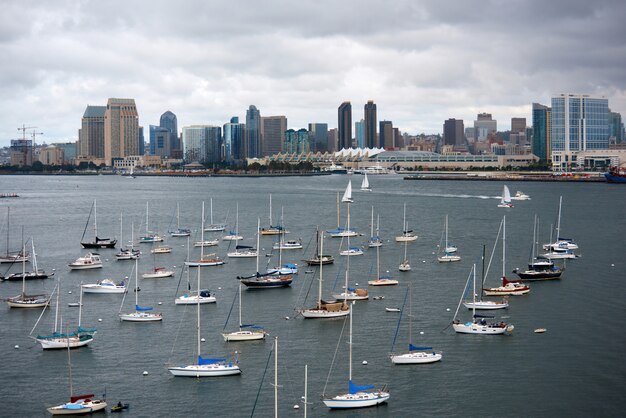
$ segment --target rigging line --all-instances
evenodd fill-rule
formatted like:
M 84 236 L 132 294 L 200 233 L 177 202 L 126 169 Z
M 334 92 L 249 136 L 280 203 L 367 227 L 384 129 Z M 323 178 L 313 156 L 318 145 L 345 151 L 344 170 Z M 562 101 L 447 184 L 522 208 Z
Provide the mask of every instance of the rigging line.
M 86 233 L 87 228 L 89 224 L 90 218 L 94 208 L 95 200 L 91 207 L 87 222 L 86 222 L 84 230 L 81 238 L 81 242 L 82 242 Z
M 467 290 L 465 291 L 464 291 L 457 306 L 457 308 L 454 315 L 453 320 L 457 318 L 457 315 L 464 297 Z M 465 288 L 466 289 L 467 289 L 471 276 L 472 278 L 473 267 L 470 272 L 466 281 Z M 443 329 L 447 329 L 447 327 Z
M 125 298 L 128 293 L 129 286 L 128 287 L 127 285 L 127 290 L 123 295 L 119 310 L 118 311 L 118 315 L 121 314 L 122 309 L 124 305 Z M 135 270 L 135 265 L 136 267 L 137 263 L 133 263 L 133 266 L 131 270 L 131 274 L 128 277 L 132 278 Z M 135 285 L 134 290 L 136 293 L 139 289 L 139 287 L 137 282 L 135 279 Z M 129 279 L 129 285 L 133 279 Z
M 264 380 L 272 355 L 274 352 L 274 346 L 273 346 L 268 355 L 268 357 L 262 377 L 256 396 L 252 410 L 250 416 L 252 418 L 254 414 L 257 405 Z
M 49 303 L 45 305 L 38 319 L 28 335 L 31 336 L 38 324 L 44 314 L 46 309 L 49 305 Z M 58 290 L 58 284 L 57 284 L 54 289 L 50 296 L 49 301 L 50 301 L 55 292 Z
M 483 283 L 481 285 L 481 290 L 484 285 L 484 281 L 485 281 L 489 271 L 494 255 L 497 246 L 499 242 L 500 233 L 501 233 L 503 227 L 504 219 L 504 217 L 500 224 L 498 231 L 498 233 L 494 242 L 494 244 L 487 267 L 485 271 L 483 279 Z M 482 289 L 481 291 L 481 297 L 482 295 Z
M 348 321 L 348 317 L 352 315 L 351 314 L 347 316 L 344 316 L 344 321 L 338 341 L 336 347 L 331 364 L 324 386 L 322 394 L 322 397 L 326 392 L 326 390 L 335 361 L 342 339 L 345 328 Z M 352 309 L 352 307 L 349 308 Z
M 409 285 L 407 285 L 407 291 L 406 291 L 402 306 L 398 320 L 397 326 L 396 329 L 392 343 L 390 352 L 393 353 L 401 322 L 402 315 L 403 315 L 406 302 L 409 291 Z
M 180 334 L 180 330 L 182 329 L 183 322 L 185 318 L 187 309 L 190 305 L 184 304 L 183 312 L 181 316 L 180 317 L 179 323 L 175 334 L 174 339 L 168 360 L 167 362 L 170 363 L 174 352 L 174 349 L 177 345 L 177 341 Z
M 240 291 L 241 291 L 239 287 L 238 289 L 235 293 L 233 301 L 231 304 L 231 306 L 226 320 L 223 328 L 223 332 L 225 330 L 227 325 L 233 309 L 235 304 L 235 301 L 238 296 Z M 239 281 L 238 285 L 241 286 L 241 284 Z M 238 325 L 241 327 L 241 324 Z

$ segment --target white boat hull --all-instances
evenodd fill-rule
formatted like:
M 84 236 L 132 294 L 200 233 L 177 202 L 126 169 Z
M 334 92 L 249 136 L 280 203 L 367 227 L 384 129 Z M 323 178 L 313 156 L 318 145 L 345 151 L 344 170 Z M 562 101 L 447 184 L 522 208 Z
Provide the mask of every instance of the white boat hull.
M 453 324 L 453 329 L 458 333 L 474 334 L 491 335 L 499 335 L 503 334 L 508 331 L 512 331 L 513 327 L 512 325 L 507 326 L 497 327 L 486 325 L 482 325 L 474 323 L 466 323 L 464 324 Z
M 102 268 L 103 267 L 102 263 L 85 264 L 81 264 L 71 263 L 68 265 L 71 270 L 76 270 L 91 269 Z
M 216 297 L 212 296 L 206 297 L 194 295 L 187 296 L 186 294 L 175 299 L 175 305 L 192 305 L 212 303 L 216 303 Z
M 243 237 L 238 235 L 227 235 L 223 237 L 222 236 L 222 240 L 227 241 L 232 241 L 243 240 Z
M 367 300 L 369 297 L 367 292 L 366 290 L 364 294 L 359 295 L 359 294 L 355 292 L 336 294 L 331 295 L 336 299 L 339 300 Z
M 107 403 L 102 400 L 92 400 L 88 402 L 67 403 L 60 405 L 47 408 L 47 411 L 53 415 L 79 415 L 88 414 L 93 412 L 97 412 L 103 410 L 107 407 Z
M 368 285 L 373 286 L 385 286 L 396 285 L 399 283 L 398 280 L 392 279 L 377 279 L 379 280 L 374 280 L 368 281 Z
M 120 321 L 139 322 L 151 322 L 160 321 L 163 319 L 161 314 L 159 313 L 134 312 L 127 314 L 119 314 Z
M 335 397 L 323 399 L 324 404 L 329 408 L 338 409 L 343 409 L 360 408 L 374 406 L 386 402 L 390 397 L 389 393 L 380 391 L 382 392 L 359 392 L 355 394 L 344 394 L 335 396 Z
M 125 286 L 111 286 L 91 285 L 82 285 L 83 293 L 100 294 L 122 294 L 128 291 Z
M 345 231 L 341 232 L 335 233 L 330 233 L 330 237 L 333 238 L 337 238 L 354 237 L 358 236 L 358 233 L 354 231 Z
M 358 249 L 352 249 L 348 250 L 345 250 L 340 252 L 340 255 L 343 256 L 357 256 L 362 255 L 364 254 L 362 250 Z
M 174 271 L 169 271 L 165 270 L 167 271 L 163 271 L 152 273 L 148 273 L 142 274 L 142 278 L 148 279 L 151 278 L 165 278 L 174 276 Z
M 185 265 L 191 267 L 196 267 L 215 266 L 224 264 L 224 261 L 220 259 L 221 260 L 211 260 L 199 261 L 185 262 Z
M 444 262 L 456 262 L 461 260 L 461 257 L 457 255 L 446 255 L 438 257 L 438 261 L 443 263 Z
M 235 331 L 237 332 L 225 333 L 222 334 L 224 341 L 245 341 L 260 340 L 265 338 L 266 334 L 264 331 Z
M 323 318 L 327 319 L 343 317 L 349 315 L 349 309 L 342 310 L 336 311 L 330 311 L 322 309 L 307 309 L 300 312 L 303 317 L 308 319 L 313 318 Z
M 59 349 L 76 348 L 88 345 L 89 343 L 93 341 L 93 337 L 91 335 L 90 338 L 69 337 L 69 342 L 67 337 L 51 338 L 42 339 L 38 338 L 36 339 L 40 344 L 43 349 Z
M 226 255 L 230 258 L 256 258 L 257 256 L 257 252 L 230 252 Z
M 466 308 L 470 309 L 487 310 L 491 310 L 504 309 L 509 307 L 508 302 L 486 301 L 478 301 L 476 302 L 463 302 L 463 304 Z
M 32 300 L 22 300 L 15 298 L 7 299 L 7 303 L 10 308 L 41 308 L 47 306 L 49 303 L 49 299 L 45 298 L 36 299 Z
M 389 356 L 393 364 L 424 364 L 437 362 L 442 359 L 442 354 L 435 352 L 416 352 L 418 351 L 402 354 Z
M 241 370 L 238 366 L 230 364 L 211 364 L 207 365 L 191 365 L 171 366 L 167 368 L 173 376 L 188 377 L 208 377 L 225 376 L 241 374 Z
M 418 235 L 404 235 L 402 236 L 396 236 L 395 239 L 396 242 L 409 242 L 416 241 L 418 237 L 416 236 Z
M 194 242 L 194 247 L 207 247 L 220 245 L 218 240 L 208 240 L 206 241 L 202 241 Z

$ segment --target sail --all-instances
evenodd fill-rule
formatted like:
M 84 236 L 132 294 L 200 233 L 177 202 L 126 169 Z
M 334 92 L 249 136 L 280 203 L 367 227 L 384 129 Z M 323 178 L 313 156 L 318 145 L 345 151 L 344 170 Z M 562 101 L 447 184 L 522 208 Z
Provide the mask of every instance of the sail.
M 345 203 L 346 202 L 352 202 L 352 191 L 351 180 L 350 180 L 346 189 L 344 193 L 341 201 Z
M 141 307 L 138 305 L 136 305 L 136 311 L 149 311 L 153 309 L 152 307 Z
M 223 358 L 204 358 L 200 356 L 198 356 L 198 365 L 204 365 L 213 364 L 225 361 L 225 359 Z
M 367 189 L 369 188 L 369 184 L 367 176 L 367 174 L 365 174 L 361 185 L 361 189 Z
M 503 191 L 502 202 L 505 203 L 511 203 L 511 197 L 510 192 L 507 186 L 506 185 L 503 187 Z
M 431 350 L 434 348 L 430 347 L 415 346 L 411 344 L 409 344 L 409 351 L 416 351 L 421 350 L 419 351 L 426 350 Z
M 353 380 L 349 380 L 349 393 L 351 394 L 355 394 L 359 392 L 364 391 L 368 389 L 372 389 L 375 387 L 372 385 L 360 386 L 356 385 L 351 381 Z

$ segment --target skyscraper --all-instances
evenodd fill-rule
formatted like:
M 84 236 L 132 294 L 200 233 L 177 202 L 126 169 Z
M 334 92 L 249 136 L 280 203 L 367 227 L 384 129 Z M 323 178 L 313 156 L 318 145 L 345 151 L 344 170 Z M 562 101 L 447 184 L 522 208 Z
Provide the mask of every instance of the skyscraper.
M 485 141 L 489 135 L 489 134 L 497 132 L 497 121 L 492 119 L 492 115 L 488 113 L 481 113 L 477 115 L 477 120 L 474 121 L 474 125 L 475 133 L 474 137 L 476 141 Z
M 194 125 L 187 127 L 183 127 L 183 132 L 184 159 L 186 163 L 197 162 L 203 164 L 208 164 L 220 162 L 221 158 L 221 145 L 222 140 L 221 133 L 221 127 L 206 125 Z
M 394 138 L 394 134 L 393 125 L 391 121 L 380 121 L 379 126 L 379 148 L 395 148 Z
M 164 127 L 159 126 L 149 125 L 149 145 L 150 149 L 149 151 L 150 155 L 158 155 L 162 157 L 166 157 L 170 156 L 171 152 L 171 134 L 170 130 Z
M 222 157 L 223 161 L 229 162 L 235 160 L 240 161 L 244 159 L 244 154 L 245 126 L 243 123 L 239 123 L 239 117 L 232 117 L 229 123 L 224 124 L 223 129 L 223 134 Z
M 77 154 L 81 156 L 90 156 L 98 158 L 104 158 L 104 126 L 106 106 L 87 106 L 81 121 L 81 127 L 79 130 L 79 137 L 78 141 Z
M 452 118 L 444 121 L 443 132 L 443 144 L 446 145 L 459 146 L 464 145 L 464 125 L 463 120 L 459 120 Z
M 624 140 L 624 123 L 623 125 L 621 114 L 616 112 L 609 112 L 609 134 L 612 142 L 618 144 L 622 143 Z
M 261 118 L 260 111 L 253 105 L 250 106 L 246 113 L 246 137 L 244 151 L 245 158 L 257 158 L 261 156 Z
M 162 114 L 160 118 L 160 122 L 159 127 L 167 129 L 171 133 L 170 138 L 169 148 L 173 150 L 179 150 L 181 149 L 177 125 L 177 119 L 176 115 L 172 112 L 168 110 Z
M 293 153 L 298 154 L 310 152 L 309 133 L 306 129 L 302 128 L 297 131 L 290 129 L 285 132 L 285 140 L 283 148 L 283 152 L 293 154 Z
M 359 148 L 364 148 L 365 146 L 365 123 L 363 119 L 359 121 L 355 122 L 355 133 L 356 147 Z
M 518 118 L 514 117 L 512 118 L 511 119 L 511 133 L 525 133 L 526 129 L 526 118 Z
M 532 153 L 535 155 L 542 161 L 551 161 L 551 109 L 544 105 L 537 103 L 532 103 L 532 110 L 533 124 Z
M 370 100 L 365 104 L 364 109 L 364 123 L 365 121 L 364 137 L 365 147 L 370 148 L 378 147 L 380 146 L 379 142 L 377 138 L 377 111 L 376 104 Z
M 341 104 L 338 109 L 338 129 L 337 146 L 337 150 L 339 150 L 352 147 L 352 110 L 351 103 L 348 101 Z
M 608 99 L 592 97 L 584 94 L 562 94 L 552 98 L 551 129 L 553 166 L 557 166 L 561 169 L 567 169 L 572 163 L 576 165 L 576 157 L 578 151 L 608 149 L 609 140 L 608 107 Z
M 104 157 L 107 163 L 111 165 L 114 158 L 122 158 L 128 156 L 140 154 L 140 149 L 139 142 L 140 138 L 139 131 L 138 114 L 134 99 L 129 99 L 109 98 L 107 104 L 105 113 L 104 130 Z
M 262 124 L 262 156 L 267 156 L 277 154 L 283 151 L 283 147 L 285 139 L 285 132 L 287 129 L 287 118 L 284 116 L 270 116 L 261 118 Z
M 328 151 L 328 123 L 309 123 L 308 126 L 310 147 L 312 152 L 324 152 Z

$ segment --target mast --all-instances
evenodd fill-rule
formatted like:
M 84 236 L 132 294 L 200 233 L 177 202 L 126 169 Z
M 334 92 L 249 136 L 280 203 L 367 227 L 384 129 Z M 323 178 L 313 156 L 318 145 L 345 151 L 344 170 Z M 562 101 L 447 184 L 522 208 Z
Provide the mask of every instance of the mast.
M 190 260 L 190 235 L 187 235 L 187 256 L 186 261 L 189 262 Z M 188 291 L 192 290 L 191 289 L 190 282 L 189 270 L 189 266 L 186 266 L 186 273 L 187 279 Z M 198 293 L 198 298 L 199 296 L 200 288 L 197 289 Z
M 531 248 L 531 254 L 529 263 L 531 263 L 532 264 L 536 255 L 537 241 L 537 228 L 538 218 L 536 213 L 534 217 L 533 239 L 533 240 Z
M 6 248 L 7 254 L 6 252 L 7 259 L 9 256 L 9 245 L 10 219 L 10 207 L 7 206 L 7 235 L 6 239 L 7 245 L 6 243 Z
M 410 352 L 410 347 L 412 343 L 412 287 L 413 286 L 409 285 L 409 316 L 408 314 L 409 320 L 409 346 L 409 350 Z
M 258 217 L 257 230 L 256 250 L 256 271 L 258 276 L 259 270 L 259 256 L 260 248 L 259 250 L 260 240 L 260 217 Z M 280 247 L 280 242 L 279 244 L 279 249 Z M 280 248 L 279 251 L 280 253 Z
M 73 396 L 72 375 L 71 359 L 70 340 L 71 339 L 67 338 L 68 362 L 68 373 L 69 383 L 70 397 L 70 401 Z
M 503 224 L 502 249 L 502 276 L 504 279 L 506 275 L 505 264 L 505 250 L 506 246 L 505 242 L 506 238 L 506 216 L 504 216 L 503 219 Z
M 447 250 L 448 244 L 448 214 L 446 214 L 445 219 L 445 243 L 444 252 L 448 251 Z
M 95 241 L 97 241 L 97 212 L 96 201 L 94 198 L 94 229 Z
M 26 283 L 25 274 L 25 258 L 23 255 L 22 260 L 22 274 L 23 278 L 22 282 L 22 299 L 24 299 L 25 293 L 25 281 Z M 25 254 L 25 245 L 23 242 L 22 249 L 23 254 Z M 23 228 L 22 226 L 22 230 L 23 232 Z M 34 255 L 34 250 L 33 253 Z
M 33 237 L 31 235 L 31 245 L 33 257 L 33 263 L 34 273 L 37 274 L 38 272 L 38 267 L 37 263 Z M 24 258 L 25 260 L 25 257 Z
M 135 267 L 134 265 L 135 273 L 135 290 L 134 288 L 135 294 L 135 309 L 137 312 L 138 302 L 138 272 L 137 274 L 138 266 L 138 258 L 135 258 Z
M 238 288 L 239 296 L 239 329 L 241 332 L 242 328 L 242 306 L 241 308 L 242 302 L 242 290 L 241 281 L 239 281 L 239 290 Z
M 308 364 L 305 364 L 305 376 L 304 395 L 304 400 L 303 398 L 304 406 L 304 418 L 307 418 L 307 406 L 308 386 Z
M 123 243 L 123 212 L 120 212 L 120 242 Z M 121 249 L 123 249 L 122 245 L 121 244 Z
M 275 337 L 274 348 L 275 351 L 274 356 L 275 361 L 274 364 L 274 410 L 275 412 L 273 417 L 278 418 L 278 337 Z
M 57 293 L 55 311 L 55 316 L 54 329 L 54 333 L 56 333 L 58 329 L 58 315 L 59 303 L 60 283 L 60 277 L 59 277 L 57 285 Z
M 323 231 L 322 231 L 320 239 L 320 254 L 318 257 L 320 264 L 319 266 L 320 268 L 319 286 L 318 293 L 317 307 L 320 308 L 321 306 L 322 285 L 323 279 L 323 265 L 322 258 L 321 254 L 323 254 Z
M 198 289 L 197 287 L 198 292 L 197 299 L 197 346 L 198 366 L 200 363 L 199 358 L 200 356 L 201 350 L 200 323 L 200 272 L 201 268 L 199 267 L 198 266 L 197 273 L 197 283 Z
M 180 226 L 179 217 L 180 216 L 179 209 L 179 202 L 177 202 L 177 229 L 180 230 Z
M 210 222 L 212 226 L 213 224 L 213 217 L 212 200 L 212 196 L 210 199 Z
M 204 220 L 205 216 L 204 209 L 204 200 L 202 203 L 202 210 L 201 215 L 202 213 L 201 222 L 201 251 L 200 260 L 202 263 L 203 258 L 204 242 Z
M 147 200 L 146 205 L 146 236 L 150 235 L 149 234 L 149 203 Z
M 373 222 L 374 218 L 374 207 L 372 204 L 371 213 L 371 224 L 370 237 L 373 237 L 374 235 L 374 226 Z
M 79 308 L 78 327 L 80 328 L 82 316 L 82 305 L 83 291 L 82 280 L 80 286 L 79 304 Z
M 473 264 L 473 271 L 472 269 L 473 275 L 473 294 L 472 315 L 472 321 L 474 322 L 476 321 L 475 317 L 476 305 L 476 264 Z
M 346 264 L 345 280 L 344 297 L 344 304 L 347 303 L 348 287 L 348 279 L 349 273 L 350 259 L 351 257 L 349 252 L 348 252 Z M 347 229 L 349 232 L 350 228 L 350 205 L 348 202 L 347 207 L 348 208 L 347 215 Z M 350 234 L 348 233 L 347 237 L 347 241 L 348 251 L 350 251 Z
M 557 237 L 556 240 L 558 241 L 560 238 L 560 228 L 561 210 L 562 200 L 562 196 L 560 196 L 559 201 L 559 205 L 557 221 L 556 233 Z
M 340 227 L 340 215 L 339 196 L 339 192 L 337 192 L 336 200 L 337 214 L 337 228 L 339 231 Z M 7 242 L 7 249 L 8 247 L 8 240 Z
M 349 380 L 351 383 L 352 379 L 352 304 L 350 304 L 349 309 L 350 309 L 349 314 Z
M 238 201 L 236 204 L 236 220 L 235 233 L 238 237 L 239 234 L 238 229 Z
M 272 225 L 272 196 L 270 193 L 269 198 L 269 226 L 271 229 Z

